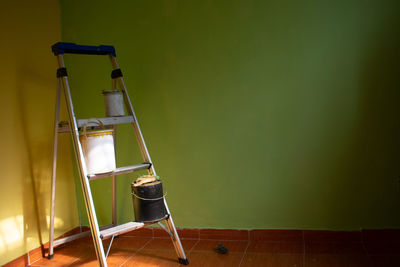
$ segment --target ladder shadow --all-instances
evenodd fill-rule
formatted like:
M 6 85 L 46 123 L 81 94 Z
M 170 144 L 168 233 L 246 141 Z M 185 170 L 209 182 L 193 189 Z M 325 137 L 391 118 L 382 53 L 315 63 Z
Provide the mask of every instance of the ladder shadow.
M 22 67 L 17 70 L 16 89 L 17 87 L 17 101 L 19 108 L 19 117 L 21 133 L 20 134 L 22 144 L 25 149 L 25 155 L 28 169 L 27 173 L 22 182 L 23 225 L 23 234 L 25 246 L 25 250 L 28 250 L 28 237 L 33 236 L 35 230 L 39 242 L 42 256 L 45 257 L 45 246 L 42 236 L 42 227 L 47 227 L 46 218 L 46 207 L 42 205 L 43 203 L 41 195 L 44 192 L 41 174 L 49 174 L 50 181 L 50 159 L 43 150 L 50 147 L 51 141 L 47 143 L 38 142 L 32 132 L 41 127 L 45 124 L 42 118 L 38 118 L 32 123 L 31 119 L 36 112 L 32 107 L 39 110 L 44 108 L 40 105 L 45 105 L 53 102 L 53 99 L 43 99 L 42 104 L 35 98 L 30 98 L 34 89 L 46 89 L 46 92 L 38 95 L 43 95 L 52 96 L 51 89 L 51 85 L 48 78 L 41 75 L 34 70 L 29 68 Z M 47 168 L 41 169 L 44 164 L 49 166 Z

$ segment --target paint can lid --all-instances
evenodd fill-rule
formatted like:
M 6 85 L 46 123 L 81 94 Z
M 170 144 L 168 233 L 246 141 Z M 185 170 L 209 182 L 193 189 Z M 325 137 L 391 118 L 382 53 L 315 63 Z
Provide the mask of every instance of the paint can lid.
M 112 90 L 102 90 L 102 93 L 105 94 L 122 94 L 122 91 L 120 90 L 114 89 Z

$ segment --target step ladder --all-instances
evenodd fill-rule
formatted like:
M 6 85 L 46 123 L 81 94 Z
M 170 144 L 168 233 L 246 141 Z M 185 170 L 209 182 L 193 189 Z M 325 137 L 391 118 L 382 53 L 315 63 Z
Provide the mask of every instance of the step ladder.
M 115 49 L 113 46 L 87 46 L 60 42 L 52 45 L 52 51 L 57 58 L 59 67 L 57 71 L 58 85 L 54 126 L 54 142 L 52 175 L 51 196 L 49 246 L 48 258 L 52 259 L 54 255 L 54 247 L 89 235 L 92 235 L 94 245 L 99 265 L 103 267 L 107 265 L 106 258 L 110 250 L 114 237 L 133 230 L 139 229 L 147 225 L 157 223 L 170 235 L 177 254 L 179 263 L 187 266 L 188 260 L 183 249 L 171 215 L 164 196 L 164 202 L 167 213 L 165 217 L 157 221 L 149 222 L 130 222 L 119 225 L 117 223 L 116 203 L 117 199 L 117 189 L 116 176 L 140 170 L 147 170 L 150 175 L 157 175 L 148 151 L 136 117 L 124 82 L 122 73 L 117 63 Z M 77 119 L 75 115 L 71 94 L 68 82 L 67 70 L 64 63 L 63 54 L 74 54 L 97 55 L 109 56 L 112 67 L 111 77 L 114 90 L 116 85 L 122 90 L 126 109 L 129 116 L 97 118 L 105 126 L 111 127 L 115 130 L 117 124 L 131 124 L 135 134 L 144 163 L 128 166 L 118 168 L 112 172 L 108 173 L 87 173 L 86 164 L 82 148 L 79 137 L 79 132 L 87 121 L 89 127 L 99 127 L 97 123 L 88 121 L 88 119 Z M 85 205 L 89 221 L 90 231 L 84 232 L 70 236 L 55 240 L 54 239 L 55 198 L 56 180 L 57 153 L 58 147 L 58 134 L 71 132 L 74 150 L 76 156 Z M 107 177 L 111 177 L 112 181 L 112 224 L 100 227 L 98 223 L 91 191 L 90 181 Z M 62 90 L 64 94 L 68 113 L 68 122 L 59 122 L 60 108 L 60 101 Z M 102 240 L 111 238 L 111 241 L 106 252 L 104 251 Z M 160 222 L 165 221 L 166 227 Z

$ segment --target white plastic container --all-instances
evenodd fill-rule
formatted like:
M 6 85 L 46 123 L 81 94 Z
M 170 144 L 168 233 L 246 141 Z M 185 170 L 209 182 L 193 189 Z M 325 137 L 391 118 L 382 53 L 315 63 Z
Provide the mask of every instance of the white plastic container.
M 80 139 L 86 163 L 87 171 L 88 174 L 95 174 L 111 172 L 115 170 L 116 168 L 115 154 L 114 149 L 113 130 L 105 130 L 86 132 L 86 128 L 83 133 L 80 134 Z
M 124 106 L 123 96 L 123 92 L 119 90 L 103 90 L 102 92 L 104 96 L 106 112 L 106 116 L 108 117 L 119 116 L 123 116 L 125 115 Z

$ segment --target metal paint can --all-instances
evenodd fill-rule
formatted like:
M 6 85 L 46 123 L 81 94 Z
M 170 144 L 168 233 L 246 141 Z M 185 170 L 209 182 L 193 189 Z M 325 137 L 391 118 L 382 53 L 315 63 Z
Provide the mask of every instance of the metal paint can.
M 167 212 L 164 203 L 164 198 L 162 184 L 160 180 L 155 181 L 150 183 L 143 184 L 138 186 L 133 183 L 131 184 L 133 200 L 134 208 L 135 220 L 138 222 L 152 222 L 160 220 L 167 216 Z
M 86 131 L 87 125 L 91 120 L 89 120 L 84 126 L 83 132 L 80 135 L 80 139 L 84 156 L 85 158 L 87 173 L 90 174 L 95 174 L 111 172 L 116 169 L 116 165 L 114 145 L 114 133 L 113 129 L 96 130 L 92 131 Z M 104 127 L 100 120 L 99 122 L 100 126 Z
M 119 116 L 123 116 L 125 115 L 124 106 L 123 96 L 123 92 L 119 90 L 103 90 L 102 92 L 104 96 L 106 112 L 106 116 L 109 117 Z

